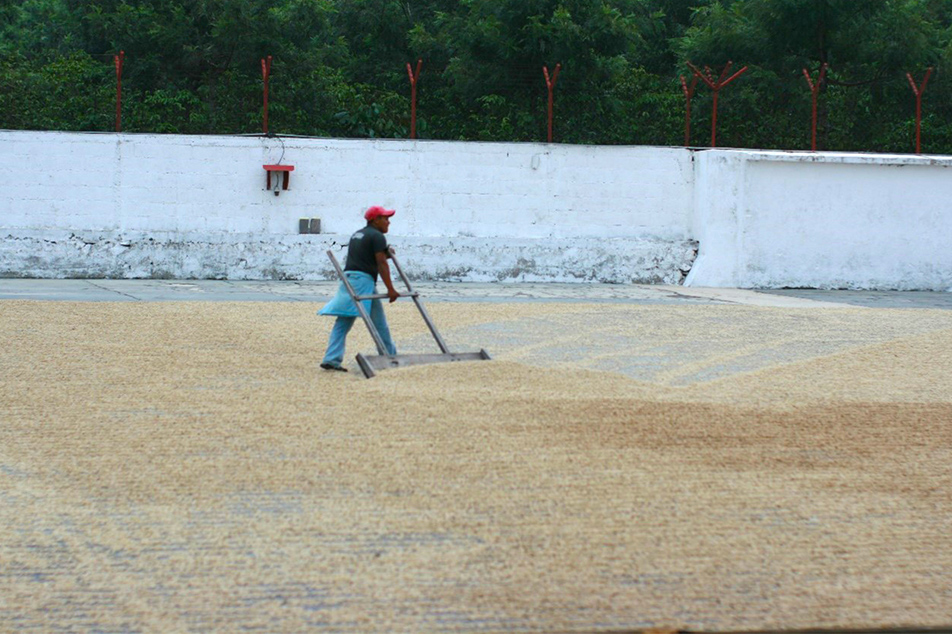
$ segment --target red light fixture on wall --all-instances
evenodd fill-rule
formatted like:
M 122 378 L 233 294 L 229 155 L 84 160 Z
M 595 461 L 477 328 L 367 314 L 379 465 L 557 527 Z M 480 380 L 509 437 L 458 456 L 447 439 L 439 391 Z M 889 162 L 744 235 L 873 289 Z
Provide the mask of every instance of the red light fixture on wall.
M 263 165 L 263 168 L 266 172 L 266 189 L 274 192 L 274 196 L 278 196 L 282 190 L 286 191 L 289 189 L 290 173 L 295 169 L 293 165 Z M 274 178 L 272 181 L 272 174 L 274 174 Z

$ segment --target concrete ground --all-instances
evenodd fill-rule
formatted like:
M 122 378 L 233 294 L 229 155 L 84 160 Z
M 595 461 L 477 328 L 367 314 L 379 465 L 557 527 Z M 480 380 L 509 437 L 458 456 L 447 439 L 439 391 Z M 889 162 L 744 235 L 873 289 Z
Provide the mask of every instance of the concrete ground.
M 374 347 L 359 323 L 348 341 L 347 374 L 318 369 L 332 321 L 313 314 L 335 290 L 334 283 L 147 280 L 0 280 L 0 631 L 328 631 L 498 632 L 743 631 L 819 629 L 948 628 L 952 614 L 952 325 L 952 294 L 787 290 L 775 292 L 630 285 L 420 283 L 430 313 L 453 351 L 489 350 L 494 361 L 388 370 L 364 381 L 352 357 Z M 409 300 L 386 309 L 400 352 L 434 352 L 433 340 Z
M 952 309 L 952 293 L 920 291 L 853 291 L 805 289 L 753 290 L 718 288 L 694 288 L 666 285 L 637 285 L 530 283 L 478 283 L 423 282 L 413 285 L 427 301 L 464 301 L 516 302 L 527 301 L 609 302 L 643 304 L 718 304 L 793 308 L 848 307 Z M 83 301 L 325 301 L 334 294 L 337 282 L 279 281 L 156 280 L 102 280 L 0 279 L 0 299 Z

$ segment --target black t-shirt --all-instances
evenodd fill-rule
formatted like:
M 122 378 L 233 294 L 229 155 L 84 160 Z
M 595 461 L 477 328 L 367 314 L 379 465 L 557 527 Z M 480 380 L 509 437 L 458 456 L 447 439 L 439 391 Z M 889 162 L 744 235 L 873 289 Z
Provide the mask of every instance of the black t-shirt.
M 387 252 L 387 240 L 383 233 L 368 225 L 352 235 L 349 243 L 346 261 L 345 270 L 361 271 L 370 274 L 376 282 L 378 275 L 378 270 L 376 258 L 376 253 Z

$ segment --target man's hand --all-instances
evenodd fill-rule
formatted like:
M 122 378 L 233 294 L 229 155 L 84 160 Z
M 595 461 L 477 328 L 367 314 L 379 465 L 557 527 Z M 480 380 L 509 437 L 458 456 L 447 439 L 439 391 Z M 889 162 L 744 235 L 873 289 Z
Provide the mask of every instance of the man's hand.
M 395 253 L 395 249 L 392 245 L 388 247 L 387 256 L 388 258 L 392 257 Z
M 375 258 L 377 263 L 380 276 L 386 286 L 390 304 L 394 302 L 401 296 L 394 288 L 391 280 L 390 269 L 389 265 L 387 261 L 388 253 L 383 251 L 375 253 Z

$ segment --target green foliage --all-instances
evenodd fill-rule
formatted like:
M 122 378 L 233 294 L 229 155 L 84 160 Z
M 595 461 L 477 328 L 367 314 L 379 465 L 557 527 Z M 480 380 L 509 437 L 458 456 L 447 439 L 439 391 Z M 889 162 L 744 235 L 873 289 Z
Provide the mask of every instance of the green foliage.
M 61 0 L 25 0 L 19 3 L 12 0 L 0 0 L 0 55 L 16 54 L 28 59 L 39 57 L 50 59 L 57 56 L 66 55 L 81 49 L 79 16 Z
M 9 57 L 0 62 L 0 107 L 4 120 L 0 126 L 9 129 L 63 130 L 114 130 L 115 104 L 115 86 L 110 77 L 111 69 L 95 61 L 87 54 L 79 52 L 52 59 L 48 62 Z
M 334 118 L 343 136 L 373 138 L 407 138 L 409 127 L 409 120 L 404 121 L 404 113 L 408 112 L 409 100 L 394 93 L 379 91 L 369 86 L 359 85 L 342 96 L 340 103 L 343 109 L 335 114 Z
M 809 147 L 810 95 L 801 71 L 830 65 L 818 99 L 822 148 L 844 150 L 909 151 L 913 148 L 915 99 L 904 76 L 910 70 L 920 82 L 927 66 L 937 67 L 924 99 L 923 139 L 926 151 L 952 153 L 952 82 L 945 80 L 944 69 L 952 68 L 952 0 L 481 0 L 0 0 L 0 128 L 18 129 L 111 130 L 114 125 L 115 79 L 113 55 L 124 49 L 123 130 L 170 133 L 257 133 L 263 129 L 261 59 L 271 54 L 269 129 L 278 134 L 379 138 L 408 136 L 411 93 L 405 64 L 424 59 L 418 86 L 418 135 L 422 138 L 497 141 L 543 141 L 546 137 L 547 90 L 541 69 L 562 66 L 554 91 L 555 139 L 566 143 L 675 145 L 683 142 L 685 103 L 678 76 L 690 77 L 686 60 L 720 71 L 729 59 L 750 70 L 721 93 L 718 114 L 718 145 L 799 149 Z M 693 103 L 692 145 L 710 143 L 711 90 L 699 83 Z
M 131 115 L 124 128 L 128 131 L 147 131 L 161 133 L 175 133 L 180 131 L 193 132 L 204 128 L 206 113 L 200 100 L 196 94 L 186 90 L 164 90 L 160 89 L 150 93 L 139 95 L 139 99 L 132 100 Z
M 910 142 L 900 143 L 897 131 L 903 128 L 913 96 L 905 79 L 905 71 L 924 72 L 926 66 L 937 64 L 949 42 L 948 18 L 952 4 L 945 0 L 863 0 L 746 0 L 731 2 L 716 2 L 698 10 L 691 26 L 677 45 L 682 58 L 703 62 L 719 69 L 729 60 L 742 61 L 754 71 L 724 92 L 732 102 L 721 102 L 725 109 L 723 124 L 734 143 L 764 147 L 804 148 L 809 142 L 794 143 L 782 130 L 790 128 L 790 121 L 799 121 L 809 137 L 809 91 L 801 71 L 809 69 L 815 78 L 822 63 L 830 66 L 818 100 L 820 146 L 827 149 L 878 151 L 909 151 Z
M 649 72 L 642 68 L 628 68 L 612 88 L 612 100 L 619 105 L 619 111 L 612 120 L 604 142 L 610 143 L 644 145 L 667 145 L 679 143 L 683 140 L 684 118 L 684 101 L 678 86 L 669 79 Z

